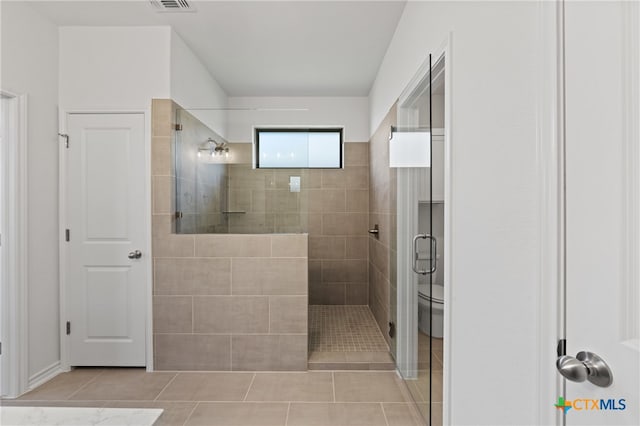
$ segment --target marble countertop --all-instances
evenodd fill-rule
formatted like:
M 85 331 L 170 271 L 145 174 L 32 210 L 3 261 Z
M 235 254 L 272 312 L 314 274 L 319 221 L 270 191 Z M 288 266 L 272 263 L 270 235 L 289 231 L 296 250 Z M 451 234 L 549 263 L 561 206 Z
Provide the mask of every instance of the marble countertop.
M 133 426 L 152 426 L 162 413 L 163 409 L 99 408 L 59 407 L 0 407 L 0 425 L 5 426 L 20 426 L 24 425 L 51 426 L 55 425 L 66 426 L 86 425 Z

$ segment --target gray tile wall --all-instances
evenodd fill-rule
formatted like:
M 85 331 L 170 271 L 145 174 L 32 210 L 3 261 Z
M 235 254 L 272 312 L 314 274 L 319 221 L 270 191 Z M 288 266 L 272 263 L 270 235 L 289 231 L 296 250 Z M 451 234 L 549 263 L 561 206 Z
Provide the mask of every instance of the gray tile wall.
M 200 234 L 176 235 L 174 217 L 165 205 L 173 205 L 175 173 L 171 162 L 173 130 L 171 125 L 176 106 L 171 100 L 154 100 L 152 104 L 153 260 L 154 291 L 153 306 L 154 363 L 157 370 L 307 370 L 308 240 L 307 234 L 259 235 Z
M 379 239 L 369 236 L 369 306 L 385 338 L 394 352 L 396 347 L 388 334 L 388 322 L 395 319 L 397 287 L 396 282 L 396 206 L 397 182 L 395 169 L 389 169 L 388 139 L 391 125 L 397 125 L 397 108 L 393 106 L 371 139 L 370 144 L 369 226 L 379 225 Z
M 346 143 L 344 155 L 345 168 L 341 170 L 318 170 L 314 184 L 308 190 L 309 243 L 309 287 L 311 304 L 367 305 L 369 298 L 369 272 L 367 267 L 369 254 L 368 239 L 369 183 L 369 143 Z
M 345 143 L 345 169 L 297 169 L 275 170 L 267 169 L 253 170 L 250 164 L 233 164 L 229 165 L 230 209 L 244 211 L 245 214 L 229 215 L 230 232 L 309 232 L 309 296 L 311 304 L 366 305 L 369 303 L 368 238 L 369 196 L 369 143 Z M 301 193 L 290 193 L 288 185 L 290 176 L 301 176 Z M 232 143 L 233 151 L 248 151 L 241 156 L 251 159 L 250 144 Z

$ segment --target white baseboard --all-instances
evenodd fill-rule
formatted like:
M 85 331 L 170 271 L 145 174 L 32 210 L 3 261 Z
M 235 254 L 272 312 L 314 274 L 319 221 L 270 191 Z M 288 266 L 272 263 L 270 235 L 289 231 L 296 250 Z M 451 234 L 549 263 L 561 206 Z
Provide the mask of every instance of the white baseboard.
M 63 372 L 62 367 L 61 369 L 60 361 L 56 361 L 56 362 L 45 368 L 39 372 L 29 377 L 27 390 L 31 390 L 41 385 L 50 380 L 59 374 Z

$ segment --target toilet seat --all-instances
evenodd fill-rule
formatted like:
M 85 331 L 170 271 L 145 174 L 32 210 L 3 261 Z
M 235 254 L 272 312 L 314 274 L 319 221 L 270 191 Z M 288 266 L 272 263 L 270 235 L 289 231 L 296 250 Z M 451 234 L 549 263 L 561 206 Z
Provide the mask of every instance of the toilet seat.
M 419 298 L 436 303 L 443 304 L 444 302 L 444 289 L 443 285 L 439 284 L 433 284 L 432 289 L 432 294 L 433 295 L 429 296 L 429 284 L 418 284 L 418 294 Z

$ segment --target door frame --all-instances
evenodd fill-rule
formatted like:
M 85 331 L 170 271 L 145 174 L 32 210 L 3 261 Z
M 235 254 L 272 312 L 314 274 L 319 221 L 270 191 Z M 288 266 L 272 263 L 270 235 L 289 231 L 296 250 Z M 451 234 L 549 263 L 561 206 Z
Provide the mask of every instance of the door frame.
M 21 95 L 2 90 L 0 96 L 10 99 L 10 110 L 11 120 L 17 125 L 10 137 L 10 144 L 3 144 L 2 161 L 3 185 L 5 191 L 2 191 L 3 202 L 2 229 L 2 277 L 1 281 L 2 325 L 1 335 L 3 344 L 2 367 L 3 391 L 6 397 L 15 398 L 28 390 L 28 257 L 27 222 L 28 218 L 27 179 L 27 145 L 28 141 L 27 122 L 27 95 Z M 13 232 L 7 232 L 10 228 Z
M 131 109 L 115 110 L 93 109 L 69 109 L 59 108 L 59 132 L 60 136 L 59 151 L 59 260 L 59 271 L 60 287 L 59 291 L 60 307 L 59 329 L 60 337 L 60 365 L 62 371 L 68 371 L 72 368 L 69 363 L 69 340 L 66 333 L 67 309 L 66 302 L 67 286 L 66 282 L 67 276 L 66 266 L 67 268 L 68 246 L 65 240 L 65 232 L 67 228 L 68 214 L 66 206 L 67 200 L 67 187 L 66 178 L 67 174 L 66 141 L 68 129 L 67 121 L 70 115 L 77 114 L 138 114 L 143 116 L 144 124 L 144 149 L 145 155 L 144 166 L 144 190 L 145 210 L 143 227 L 146 231 L 145 245 L 142 249 L 149 255 L 140 259 L 144 266 L 147 279 L 145 305 L 146 310 L 145 335 L 146 370 L 153 371 L 153 308 L 152 251 L 151 216 L 152 212 L 151 199 L 151 109 Z
M 563 99 L 564 95 L 563 44 L 563 0 L 549 2 L 538 0 L 538 13 L 539 21 L 537 49 L 538 65 L 537 79 L 534 83 L 537 87 L 537 112 L 538 120 L 536 140 L 538 159 L 537 163 L 540 242 L 538 259 L 539 281 L 537 303 L 537 335 L 534 336 L 538 350 L 538 383 L 537 424 L 561 425 L 563 420 L 561 411 L 553 409 L 553 403 L 561 394 L 563 382 L 555 367 L 557 344 L 559 338 L 564 335 L 564 325 L 561 321 L 560 313 L 564 302 L 564 293 L 561 285 L 565 262 L 560 259 L 563 230 L 561 199 L 564 195 L 561 187 L 564 170 L 563 157 L 565 141 Z
M 443 424 L 449 424 L 452 410 L 450 406 L 451 394 L 450 384 L 451 380 L 451 341 L 450 337 L 453 329 L 453 318 L 450 305 L 453 281 L 452 272 L 452 253 L 451 234 L 453 227 L 452 201 L 451 192 L 453 161 L 451 148 L 452 134 L 452 66 L 453 32 L 449 32 L 446 37 L 432 54 L 432 65 L 437 64 L 440 60 L 444 60 L 444 92 L 444 181 L 444 200 L 445 204 L 444 219 L 445 261 L 444 270 L 444 294 L 445 302 L 443 320 L 444 324 L 443 343 Z M 429 61 L 427 56 L 426 61 L 421 65 L 403 91 L 398 100 L 398 108 L 410 97 L 429 72 Z M 405 324 L 409 324 L 414 311 L 409 309 L 398 310 L 398 327 L 400 331 L 400 321 Z M 406 291 L 398 295 L 398 305 L 405 303 L 405 308 L 410 297 Z M 400 312 L 405 312 L 404 318 L 400 318 Z M 397 351 L 401 351 L 400 344 Z

